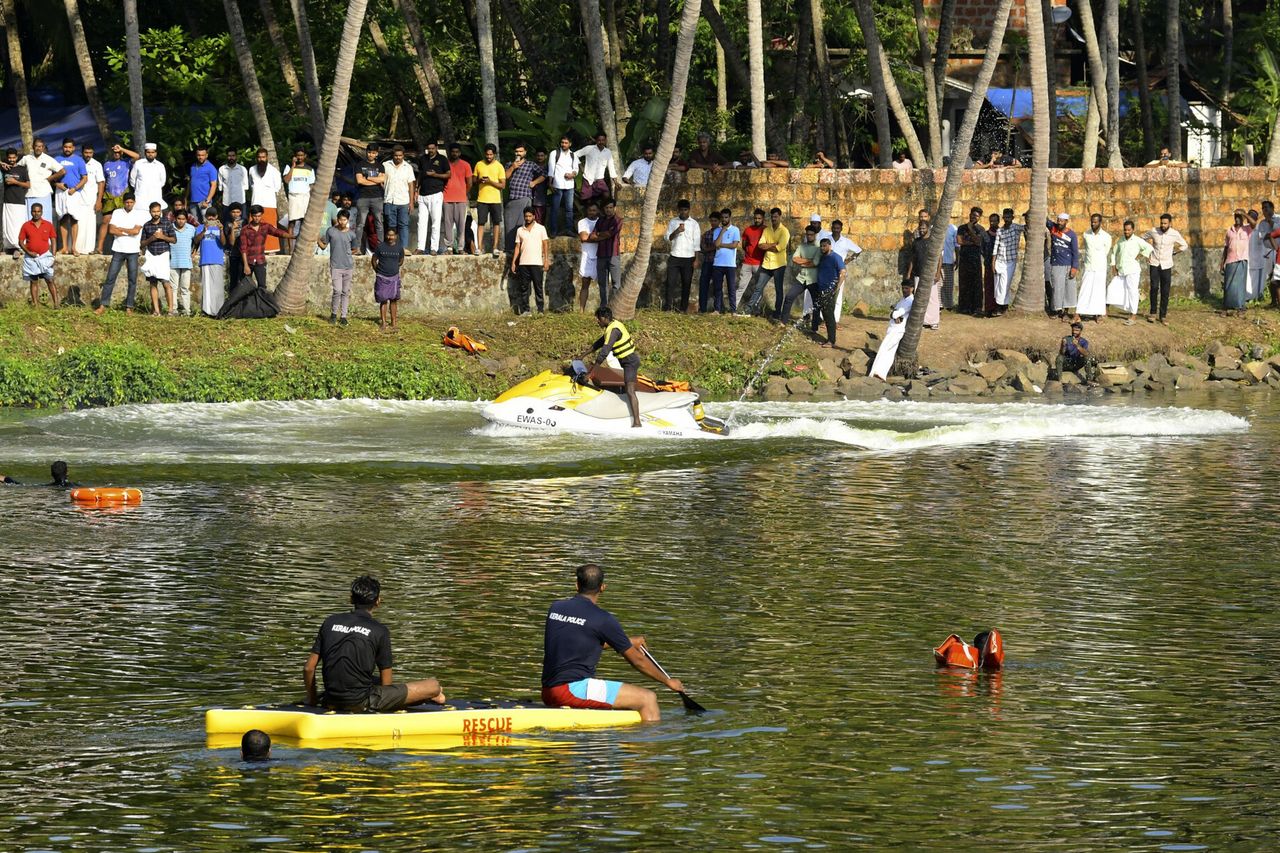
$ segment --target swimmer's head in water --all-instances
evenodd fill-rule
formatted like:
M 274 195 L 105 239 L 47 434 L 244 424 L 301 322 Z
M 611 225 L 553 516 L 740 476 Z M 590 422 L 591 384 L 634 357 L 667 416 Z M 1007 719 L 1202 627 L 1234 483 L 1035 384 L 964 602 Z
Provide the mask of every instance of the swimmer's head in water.
M 369 575 L 364 575 L 353 581 L 351 589 L 351 603 L 357 607 L 371 607 L 378 602 L 380 595 L 380 584 L 377 579 Z
M 243 734 L 241 746 L 243 761 L 264 761 L 270 758 L 271 741 L 269 735 L 260 730 L 254 729 Z
M 51 474 L 54 481 L 59 484 L 66 482 L 68 475 L 68 467 L 66 461 L 58 460 L 51 464 Z

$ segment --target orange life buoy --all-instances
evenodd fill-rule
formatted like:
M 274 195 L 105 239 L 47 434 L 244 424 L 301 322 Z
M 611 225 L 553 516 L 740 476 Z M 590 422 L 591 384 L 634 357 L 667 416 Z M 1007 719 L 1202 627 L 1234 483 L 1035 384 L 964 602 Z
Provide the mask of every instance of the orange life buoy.
M 142 492 L 135 488 L 77 488 L 70 491 L 70 500 L 77 504 L 87 506 L 107 506 L 125 504 L 134 505 L 142 503 Z
M 1001 636 L 997 630 L 992 629 L 978 634 L 972 645 L 965 643 L 957 634 L 952 634 L 939 646 L 933 650 L 936 665 L 940 667 L 961 667 L 971 669 L 980 669 L 990 672 L 1002 670 L 1004 659 L 1004 648 Z

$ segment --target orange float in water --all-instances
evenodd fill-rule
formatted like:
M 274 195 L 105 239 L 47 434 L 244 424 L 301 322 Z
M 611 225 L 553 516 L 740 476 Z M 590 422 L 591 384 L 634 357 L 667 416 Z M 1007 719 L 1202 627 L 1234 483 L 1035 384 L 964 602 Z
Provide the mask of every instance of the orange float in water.
M 141 504 L 143 496 L 141 490 L 134 488 L 75 488 L 70 491 L 70 498 L 73 503 L 82 506 L 112 506 Z
M 978 634 L 972 645 L 965 643 L 957 634 L 952 634 L 939 646 L 933 650 L 936 665 L 940 667 L 959 667 L 982 670 L 992 672 L 1002 669 L 1004 658 L 1004 648 L 1001 636 L 997 630 L 993 629 Z

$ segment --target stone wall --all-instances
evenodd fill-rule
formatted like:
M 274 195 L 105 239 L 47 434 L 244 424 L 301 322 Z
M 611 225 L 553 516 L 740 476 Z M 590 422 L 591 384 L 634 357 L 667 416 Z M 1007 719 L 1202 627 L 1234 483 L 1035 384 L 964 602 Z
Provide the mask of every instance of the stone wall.
M 669 175 L 660 203 L 660 223 L 673 216 L 677 199 L 690 199 L 694 214 L 705 224 L 709 209 L 733 208 L 738 226 L 748 221 L 752 208 L 780 207 L 793 238 L 815 212 L 823 217 L 824 227 L 841 218 L 846 233 L 866 250 L 859 262 L 850 269 L 846 300 L 863 299 L 876 306 L 896 300 L 897 284 L 906 263 L 907 239 L 919 208 L 935 206 L 946 171 L 771 169 L 726 171 L 716 174 L 700 171 Z M 1177 257 L 1173 290 L 1181 295 L 1221 293 L 1219 267 L 1224 236 L 1236 207 L 1257 208 L 1261 199 L 1276 197 L 1280 168 L 1207 168 L 1057 169 L 1050 171 L 1049 212 L 1067 211 L 1077 232 L 1087 228 L 1089 213 L 1101 213 L 1105 229 L 1118 236 L 1125 218 L 1133 219 L 1140 233 L 1158 224 L 1159 215 L 1168 211 L 1193 250 Z M 1030 169 L 968 170 L 954 210 L 956 224 L 966 220 L 969 207 L 977 205 L 987 214 L 1011 207 L 1020 215 L 1029 205 Z M 640 190 L 623 189 L 619 204 L 624 213 L 640 209 Z M 633 249 L 639 229 L 634 215 L 624 223 L 624 249 Z M 665 244 L 659 239 L 654 253 L 665 252 Z

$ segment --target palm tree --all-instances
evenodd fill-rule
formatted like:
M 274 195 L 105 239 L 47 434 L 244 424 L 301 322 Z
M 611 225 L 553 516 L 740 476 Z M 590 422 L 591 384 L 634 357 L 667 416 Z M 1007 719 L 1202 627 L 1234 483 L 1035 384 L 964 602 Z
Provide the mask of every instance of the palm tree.
M 1058 157 L 1058 125 L 1057 68 L 1055 34 L 1055 26 L 1053 21 L 1051 0 L 1040 0 L 1042 28 L 1044 32 L 1043 39 L 1046 59 L 1044 79 L 1047 83 L 1048 95 L 1048 112 L 1040 115 L 1047 115 L 1049 129 L 1049 163 L 1052 168 L 1060 165 Z
M 328 198 L 328 185 L 335 173 L 348 104 L 353 72 L 368 0 L 349 0 L 335 64 L 334 81 L 330 96 L 329 109 L 316 173 L 320 182 L 312 193 L 297 242 L 300 247 L 315 246 Z M 279 307 L 286 313 L 297 314 L 304 310 L 309 292 L 316 255 L 310 249 L 292 253 L 284 275 L 276 290 Z
M 292 53 L 284 38 L 283 32 L 277 20 L 271 0 L 259 0 L 267 34 L 276 54 L 282 76 L 288 90 L 295 114 L 305 119 L 308 115 L 307 101 L 292 58 Z
M 1100 124 L 1104 129 L 1109 115 L 1106 84 L 1107 80 L 1107 73 L 1097 35 L 1097 31 L 1090 0 L 1076 0 L 1086 49 L 1086 60 L 1088 69 L 1090 86 L 1090 114 L 1087 121 L 1093 124 L 1091 133 L 1087 127 L 1084 141 L 1083 168 L 1093 168 L 1096 164 L 1097 150 Z
M 699 0 L 685 0 L 681 16 L 672 72 L 672 86 L 661 136 L 659 140 L 651 173 L 644 197 L 640 223 L 640 231 L 634 255 L 625 272 L 622 289 L 611 301 L 611 308 L 619 319 L 628 320 L 634 317 L 636 303 L 647 276 L 659 199 L 677 139 L 683 112 L 700 9 Z
M 929 154 L 928 165 L 936 168 L 941 165 L 942 157 L 941 121 L 932 52 L 929 41 L 929 25 L 923 0 L 913 0 L 913 11 L 915 20 L 920 64 L 923 73 L 926 104 L 926 112 L 929 134 Z
M 892 140 L 890 131 L 887 88 L 892 84 L 892 77 L 887 68 L 875 23 L 870 0 L 855 0 L 855 9 L 862 31 L 867 53 L 868 81 L 872 91 L 873 112 L 876 130 L 879 165 L 887 168 L 892 161 Z
M 80 68 L 85 94 L 100 134 L 106 143 L 110 143 L 113 139 L 107 114 L 100 95 L 77 0 L 63 0 L 69 23 L 76 60 Z
M 484 141 L 497 146 L 498 140 L 498 127 L 496 101 L 496 77 L 494 61 L 493 35 L 490 0 L 476 0 L 476 21 L 481 83 L 481 93 Z
M 768 157 L 765 128 L 766 99 L 764 64 L 762 7 L 761 0 L 747 0 L 746 7 L 749 67 L 750 71 L 751 141 L 754 156 L 762 162 Z
M 1048 213 L 1047 185 L 1049 168 L 1050 128 L 1047 118 L 1050 105 L 1044 31 L 1045 23 L 1040 4 L 1034 1 L 1026 3 L 1026 25 L 1029 47 L 1029 64 L 1034 122 L 1033 129 L 1033 152 L 1029 212 L 1025 235 L 1025 250 L 1022 264 L 1020 285 L 1015 297 L 1014 308 L 1028 314 L 1044 311 L 1044 250 L 1045 224 Z
M 1181 125 L 1180 65 L 1181 44 L 1180 35 L 1180 13 L 1179 0 L 1167 0 L 1166 11 L 1166 45 L 1165 50 L 1167 107 L 1168 115 L 1168 138 L 1167 143 L 1173 160 L 1182 160 Z
M 1155 145 L 1154 114 L 1152 108 L 1147 64 L 1148 58 L 1145 46 L 1143 22 L 1141 8 L 1141 0 L 1129 0 L 1133 32 L 1135 60 L 1137 76 L 1139 100 L 1143 129 L 1143 152 L 1144 160 L 1151 160 L 1155 155 Z
M 809 0 L 811 15 L 815 56 L 818 73 L 822 107 L 821 140 L 828 156 L 835 156 L 837 143 L 833 115 L 838 106 L 835 97 L 829 56 L 826 42 L 822 0 Z M 841 165 L 847 165 L 847 158 L 842 158 Z
M 319 86 L 317 69 L 305 0 L 289 0 L 299 41 L 302 68 L 314 144 L 318 149 L 323 146 L 323 135 L 325 121 Z
M 1120 90 L 1119 41 L 1119 0 L 1104 0 L 1103 31 L 1106 48 L 1106 83 L 1108 115 L 1106 120 L 1108 159 L 1108 166 L 1113 169 L 1124 168 L 1123 157 L 1120 148 L 1120 123 L 1119 112 Z
M 146 127 L 143 94 L 139 21 L 137 7 L 137 0 L 124 0 L 123 6 L 126 38 L 126 57 L 132 131 L 131 145 L 135 151 L 141 151 L 146 141 Z
M 599 0 L 578 0 L 579 10 L 582 17 L 591 76 L 595 90 L 601 130 L 605 133 L 608 147 L 617 155 L 619 151 L 617 127 L 604 55 L 603 27 L 600 13 Z
M 436 68 L 433 55 L 424 33 L 420 19 L 417 13 L 414 0 L 397 0 L 397 5 L 406 23 L 406 37 L 411 40 L 412 51 L 418 61 L 415 70 L 424 98 L 435 114 L 438 133 L 448 143 L 456 139 L 455 130 Z
M 0 11 L 3 15 L 3 22 L 6 32 L 9 60 L 9 68 L 19 119 L 20 131 L 25 152 L 30 153 L 34 132 L 27 87 L 20 35 L 18 29 L 14 0 L 0 0 Z
M 240 71 L 247 98 L 259 137 L 261 146 L 267 150 L 270 162 L 278 162 L 275 143 L 262 94 L 240 11 L 235 0 L 223 0 L 230 38 Z
M 983 102 L 1000 56 L 1013 0 L 1001 0 L 994 14 L 991 34 L 984 52 L 984 57 L 967 104 L 959 134 L 953 147 L 954 152 L 937 208 L 932 216 L 935 223 L 945 223 L 949 221 L 964 175 L 964 153 L 969 152 Z M 893 373 L 910 377 L 916 373 L 918 345 L 929 300 L 922 285 L 920 297 L 915 300 L 896 354 Z M 923 269 L 928 270 L 936 269 L 940 259 L 947 229 L 938 226 L 931 231 Z M 1037 4 L 1030 1 L 1027 5 L 1028 10 Z
M 717 34 L 714 53 L 716 66 L 716 116 L 721 119 L 728 111 L 727 84 L 726 80 L 727 60 L 727 53 L 732 49 L 732 41 L 728 38 L 721 39 Z M 715 16 L 708 16 L 704 8 L 703 15 L 708 17 L 710 22 L 721 18 L 719 13 L 721 0 L 708 0 Z M 717 141 L 724 142 L 727 138 L 727 132 L 723 124 L 719 124 L 716 135 Z M 744 87 L 749 89 L 749 73 Z
M 617 134 L 620 138 L 625 135 L 625 129 L 630 117 L 630 111 L 626 96 L 622 70 L 621 40 L 619 35 L 617 23 L 617 0 L 604 0 L 605 4 L 604 19 L 606 56 L 608 73 L 611 82 L 615 117 L 618 125 Z
M 399 109 L 399 115 L 403 116 L 409 127 L 410 135 L 420 151 L 425 151 L 427 139 L 417 118 L 417 113 L 402 84 L 402 78 L 397 67 L 375 13 L 366 23 L 376 52 L 383 64 Z M 396 136 L 395 126 L 397 121 L 393 112 L 391 136 Z

